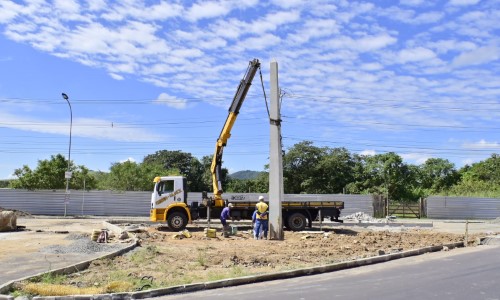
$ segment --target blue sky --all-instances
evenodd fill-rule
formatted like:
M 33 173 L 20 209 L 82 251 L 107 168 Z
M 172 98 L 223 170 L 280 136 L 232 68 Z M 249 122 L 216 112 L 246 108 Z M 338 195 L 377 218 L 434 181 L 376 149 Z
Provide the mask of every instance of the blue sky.
M 160 150 L 183 150 L 199 158 L 212 154 L 231 101 L 250 60 L 257 57 L 261 62 L 265 90 L 269 98 L 269 64 L 274 60 L 278 61 L 280 87 L 284 93 L 282 103 L 282 135 L 285 149 L 303 140 L 313 141 L 316 146 L 345 147 L 354 153 L 375 154 L 395 151 L 408 163 L 420 164 L 430 157 L 447 158 L 458 167 L 485 159 L 500 150 L 500 0 L 468 0 L 431 1 L 417 0 L 383 1 L 314 1 L 280 0 L 268 1 L 242 0 L 238 1 L 40 0 L 10 1 L 0 1 L 0 178 L 10 178 L 14 170 L 26 164 L 35 169 L 38 161 L 59 153 L 68 155 L 70 110 L 61 93 L 69 94 L 73 115 L 71 160 L 94 170 L 107 171 L 112 163 L 130 160 L 141 162 L 144 156 Z M 224 154 L 224 166 L 232 172 L 243 170 L 263 170 L 269 155 L 269 123 L 260 79 L 257 75 L 239 115 Z

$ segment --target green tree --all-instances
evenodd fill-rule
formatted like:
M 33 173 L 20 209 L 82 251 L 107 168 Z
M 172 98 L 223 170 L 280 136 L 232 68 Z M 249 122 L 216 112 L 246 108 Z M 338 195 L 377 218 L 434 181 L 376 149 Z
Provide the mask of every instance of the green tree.
M 258 178 L 253 179 L 252 182 L 251 192 L 256 193 L 268 193 L 269 191 L 269 174 L 266 170 L 265 172 L 260 172 L 260 174 L 256 177 Z
M 492 154 L 491 157 L 483 161 L 474 164 L 469 168 L 467 170 L 464 174 L 464 176 L 470 178 L 471 180 L 478 181 L 489 182 L 495 185 L 500 185 L 500 154 Z
M 26 165 L 21 168 L 15 170 L 14 175 L 18 178 L 11 182 L 11 187 L 13 188 L 33 190 L 40 189 L 65 189 L 66 185 L 65 173 L 68 169 L 68 162 L 63 155 L 59 154 L 55 155 L 52 155 L 49 160 L 39 160 L 37 167 L 34 171 Z M 95 188 L 96 184 L 95 179 L 84 166 L 77 166 L 72 163 L 70 166 L 70 170 L 72 173 L 72 177 L 70 180 L 70 189 L 83 189 L 83 178 L 85 177 L 88 181 L 88 186 L 86 182 L 86 188 L 90 189 Z
M 172 175 L 167 172 L 167 170 L 178 170 L 179 174 L 186 177 L 188 185 L 190 191 L 196 191 L 198 192 L 203 191 L 207 188 L 204 176 L 206 169 L 204 162 L 201 162 L 190 153 L 183 152 L 179 150 L 174 151 L 164 150 L 160 150 L 153 154 L 147 155 L 143 160 L 143 164 L 154 165 L 163 167 L 165 171 L 163 175 Z
M 500 155 L 496 154 L 492 154 L 491 157 L 483 161 L 476 163 L 471 166 L 467 165 L 460 169 L 461 178 L 460 182 L 451 188 L 449 194 L 453 195 L 487 197 L 500 197 Z
M 315 180 L 315 193 L 325 193 L 329 194 L 338 193 L 342 193 L 347 185 L 354 180 L 354 174 L 353 170 L 355 166 L 355 162 L 349 151 L 344 148 L 326 148 L 324 151 L 324 155 L 315 167 Z
M 426 162 L 420 166 L 420 170 L 419 174 L 421 179 L 420 182 L 422 188 L 430 190 L 430 193 L 437 193 L 448 190 L 452 186 L 457 183 L 460 177 L 453 163 L 445 159 L 437 158 L 431 158 L 426 160 Z
M 408 165 L 404 164 L 400 156 L 393 152 L 371 156 L 366 157 L 366 172 L 368 175 L 367 180 L 368 190 L 372 193 L 386 195 L 391 200 L 409 200 L 414 201 L 418 199 L 412 192 L 415 185 L 415 177 Z
M 12 180 L 0 180 L 0 188 L 6 188 L 10 186 L 10 181 Z
M 152 190 L 154 177 L 158 176 L 162 176 L 165 171 L 162 166 L 150 164 L 141 164 L 130 161 L 126 161 L 121 163 L 113 163 L 108 174 L 105 179 L 106 183 L 103 187 L 107 189 L 125 191 L 148 191 Z M 167 171 L 171 175 L 179 175 L 178 170 L 173 169 Z
M 97 181 L 95 177 L 91 171 L 87 168 L 84 166 L 79 166 L 79 171 L 75 172 L 72 177 L 70 181 L 70 188 L 72 189 L 76 189 L 81 190 L 85 188 L 85 190 L 89 190 L 97 188 Z
M 269 172 L 259 172 L 256 178 L 252 179 L 228 179 L 227 185 L 226 192 L 237 193 L 268 193 L 269 187 Z
M 146 178 L 143 179 L 139 164 L 135 162 L 130 161 L 126 161 L 122 163 L 113 163 L 111 167 L 108 179 L 110 186 L 111 190 L 130 191 L 139 191 L 144 190 L 144 185 L 146 181 Z
M 304 141 L 294 145 L 287 151 L 283 157 L 283 167 L 284 189 L 285 193 L 297 194 L 304 193 L 316 193 L 318 185 L 315 180 L 317 175 L 316 168 L 325 155 L 325 149 L 314 146 L 311 141 Z

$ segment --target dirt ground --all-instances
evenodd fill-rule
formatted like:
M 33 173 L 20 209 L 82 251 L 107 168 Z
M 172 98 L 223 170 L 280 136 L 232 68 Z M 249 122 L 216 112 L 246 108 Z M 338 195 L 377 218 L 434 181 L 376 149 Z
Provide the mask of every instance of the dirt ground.
M 191 236 L 180 238 L 175 233 L 153 225 L 144 224 L 135 229 L 136 235 L 140 240 L 140 247 L 124 255 L 111 259 L 97 260 L 92 263 L 90 268 L 56 280 L 58 284 L 80 288 L 97 288 L 99 292 L 109 292 L 130 291 L 198 282 L 203 282 L 249 275 L 275 272 L 322 265 L 431 246 L 464 241 L 464 234 L 437 231 L 432 228 L 384 227 L 371 228 L 354 226 L 338 226 L 320 231 L 295 232 L 285 231 L 284 241 L 260 240 L 253 240 L 249 225 L 239 225 L 237 234 L 227 238 L 222 237 L 219 230 L 216 238 L 206 238 L 203 225 L 192 225 L 187 228 Z M 483 232 L 468 235 L 469 246 L 477 245 L 477 238 L 487 235 Z M 3 240 L 0 244 L 0 262 L 6 251 L 1 249 L 6 245 Z M 56 243 L 66 244 L 70 242 L 58 236 Z M 131 224 L 118 224 L 125 228 Z M 111 242 L 118 242 L 116 237 Z

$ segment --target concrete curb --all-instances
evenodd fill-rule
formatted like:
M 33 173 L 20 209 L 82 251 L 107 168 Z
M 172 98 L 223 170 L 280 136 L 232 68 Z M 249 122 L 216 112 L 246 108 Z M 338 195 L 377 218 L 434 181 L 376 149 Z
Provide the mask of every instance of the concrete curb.
M 83 270 L 89 267 L 92 261 L 100 259 L 112 258 L 123 254 L 135 248 L 138 244 L 138 239 L 133 235 L 132 243 L 125 247 L 114 252 L 106 254 L 90 260 L 86 260 L 69 266 L 57 269 L 52 270 L 48 272 L 43 272 L 21 278 L 16 280 L 10 281 L 0 286 L 0 300 L 12 300 L 15 298 L 5 294 L 11 290 L 13 285 L 17 282 L 30 279 L 31 278 L 48 274 L 60 275 L 69 274 Z M 109 223 L 103 220 L 103 227 L 113 232 L 118 235 L 124 230 L 118 226 Z M 54 297 L 38 297 L 45 299 L 54 299 Z M 73 297 L 62 297 L 68 299 L 77 299 Z M 55 298 L 61 298 L 60 296 Z
M 433 246 L 367 258 L 315 267 L 286 271 L 260 275 L 248 276 L 237 278 L 220 280 L 211 282 L 189 284 L 136 292 L 89 295 L 59 296 L 43 297 L 34 297 L 33 300 L 101 300 L 140 299 L 156 297 L 175 294 L 192 292 L 213 289 L 234 286 L 249 284 L 266 281 L 285 279 L 331 272 L 374 264 L 385 262 L 389 261 L 443 250 L 446 247 L 452 249 L 465 246 L 463 242 L 458 242 L 449 244 L 437 246 Z M 13 296 L 0 295 L 0 300 L 14 300 Z

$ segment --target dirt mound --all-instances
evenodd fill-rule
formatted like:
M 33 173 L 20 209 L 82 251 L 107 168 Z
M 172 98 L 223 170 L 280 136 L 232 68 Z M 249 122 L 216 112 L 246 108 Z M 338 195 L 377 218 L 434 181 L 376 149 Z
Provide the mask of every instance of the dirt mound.
M 142 230 L 136 234 L 141 240 L 141 247 L 123 256 L 102 260 L 94 261 L 88 270 L 70 275 L 61 283 L 65 285 L 77 285 L 81 287 L 93 287 L 106 286 L 112 283 L 123 282 L 130 292 L 146 285 L 151 288 L 198 282 L 203 282 L 233 277 L 267 273 L 328 264 L 425 247 L 463 241 L 463 235 L 434 232 L 430 230 L 408 230 L 403 232 L 373 231 L 366 229 L 336 229 L 326 232 L 285 232 L 285 241 L 254 240 L 250 231 L 243 231 L 226 239 L 219 235 L 215 238 L 206 238 L 201 228 L 190 228 L 191 238 L 181 238 L 173 232 L 160 231 L 152 227 Z

